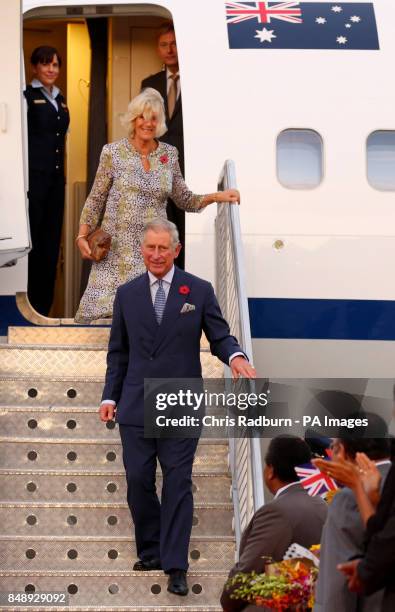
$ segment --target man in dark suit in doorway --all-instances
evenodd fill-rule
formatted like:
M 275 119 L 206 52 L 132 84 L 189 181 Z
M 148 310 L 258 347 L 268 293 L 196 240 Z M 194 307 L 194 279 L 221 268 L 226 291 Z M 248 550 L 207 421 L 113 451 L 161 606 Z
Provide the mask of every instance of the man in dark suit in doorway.
M 149 87 L 157 90 L 163 97 L 165 106 L 167 131 L 160 140 L 176 147 L 179 153 L 179 160 L 181 171 L 184 177 L 184 158 L 183 125 L 181 90 L 177 49 L 173 22 L 167 22 L 160 29 L 157 41 L 157 52 L 163 63 L 163 70 L 144 79 L 141 85 L 141 89 Z M 175 223 L 178 229 L 181 244 L 185 245 L 185 213 L 175 205 L 170 199 L 167 206 L 167 216 L 169 220 Z M 184 248 L 177 259 L 177 266 L 184 269 Z
M 200 339 L 203 330 L 209 342 L 211 352 L 229 366 L 234 377 L 255 377 L 255 373 L 223 318 L 211 284 L 174 266 L 174 261 L 181 249 L 176 226 L 166 219 L 156 219 L 147 224 L 143 235 L 142 252 L 147 272 L 120 287 L 116 294 L 108 353 L 106 380 L 99 417 L 104 421 L 112 420 L 116 408 L 116 419 L 119 424 L 127 482 L 127 497 L 135 527 L 137 554 L 140 560 L 136 562 L 133 569 L 139 571 L 163 569 L 169 576 L 168 591 L 178 595 L 187 595 L 186 572 L 188 568 L 188 549 L 193 517 L 192 466 L 198 438 L 144 438 L 144 378 L 201 378 Z M 158 498 L 155 485 L 157 457 L 160 463 L 163 475 L 162 502 Z

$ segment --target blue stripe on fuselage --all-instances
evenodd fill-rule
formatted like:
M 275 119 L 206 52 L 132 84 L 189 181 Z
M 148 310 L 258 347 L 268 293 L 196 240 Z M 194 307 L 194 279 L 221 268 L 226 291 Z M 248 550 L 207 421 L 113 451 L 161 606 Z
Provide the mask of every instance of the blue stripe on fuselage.
M 248 298 L 252 338 L 313 339 L 354 340 L 395 340 L 395 301 L 385 300 L 358 300 L 324 299 L 268 298 Z

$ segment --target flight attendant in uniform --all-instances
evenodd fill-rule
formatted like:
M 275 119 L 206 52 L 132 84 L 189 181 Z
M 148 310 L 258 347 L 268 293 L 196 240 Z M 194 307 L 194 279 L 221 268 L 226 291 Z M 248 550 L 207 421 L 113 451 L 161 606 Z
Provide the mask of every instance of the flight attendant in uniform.
M 28 279 L 28 294 L 29 300 L 34 309 L 41 314 L 48 315 L 52 304 L 63 219 L 65 182 L 64 173 L 64 157 L 65 137 L 69 124 L 69 115 L 65 100 L 55 83 L 59 75 L 61 59 L 56 49 L 48 46 L 41 46 L 34 50 L 31 57 L 34 78 L 24 93 L 28 108 L 27 117 L 28 121 L 29 201 L 29 215 L 32 249 L 29 254 Z

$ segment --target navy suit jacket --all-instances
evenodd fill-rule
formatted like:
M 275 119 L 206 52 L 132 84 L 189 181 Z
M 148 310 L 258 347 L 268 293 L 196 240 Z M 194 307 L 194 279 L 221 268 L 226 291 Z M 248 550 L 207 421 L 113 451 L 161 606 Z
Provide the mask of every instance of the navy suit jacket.
M 143 426 L 144 422 L 144 378 L 201 378 L 200 341 L 202 330 L 206 334 L 212 354 L 228 365 L 230 355 L 238 351 L 242 351 L 235 338 L 231 336 L 229 328 L 221 313 L 212 285 L 208 282 L 175 267 L 175 271 L 170 288 L 162 321 L 160 325 L 156 321 L 149 284 L 149 278 L 147 273 L 119 287 L 115 298 L 112 325 L 107 358 L 107 368 L 105 385 L 102 398 L 114 400 L 117 405 L 116 419 L 119 424 Z M 186 302 L 195 306 L 195 310 L 181 314 L 181 309 Z M 187 286 L 190 292 L 186 295 L 179 292 L 182 286 Z

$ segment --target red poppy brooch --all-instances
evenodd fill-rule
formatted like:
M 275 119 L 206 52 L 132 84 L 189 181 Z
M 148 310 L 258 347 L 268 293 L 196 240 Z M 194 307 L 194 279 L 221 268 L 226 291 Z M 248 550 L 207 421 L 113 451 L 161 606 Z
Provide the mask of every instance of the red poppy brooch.
M 190 289 L 187 285 L 183 285 L 179 287 L 179 293 L 182 295 L 188 295 L 190 293 Z
M 167 164 L 169 160 L 169 159 L 167 155 L 168 154 L 163 154 L 159 159 L 159 161 L 163 164 Z

